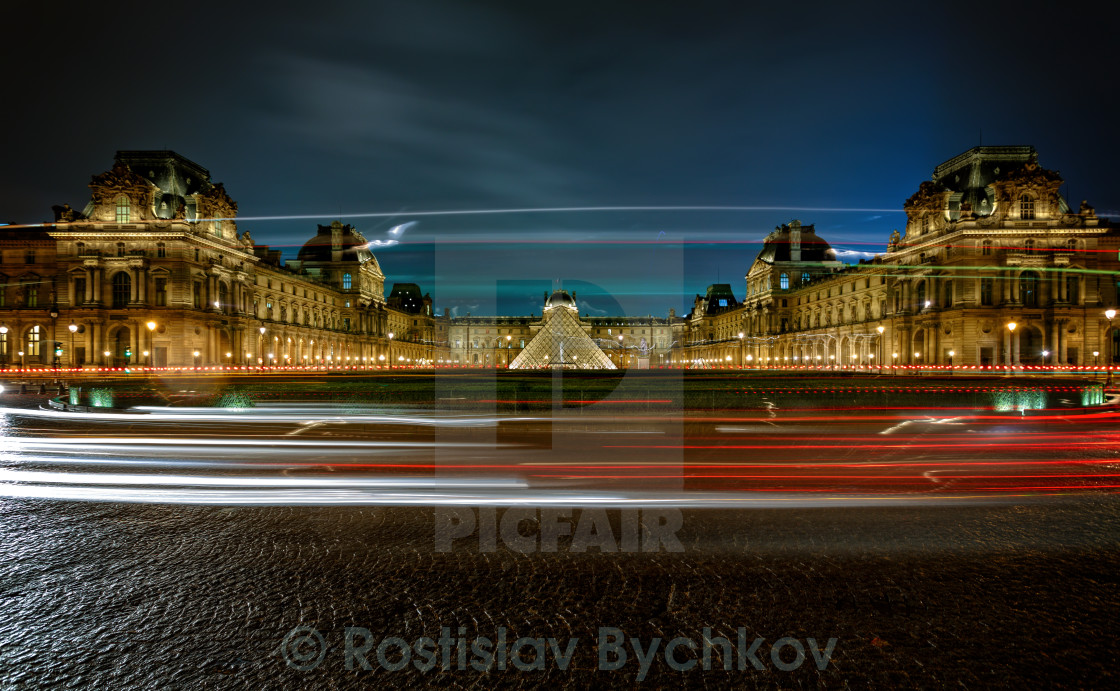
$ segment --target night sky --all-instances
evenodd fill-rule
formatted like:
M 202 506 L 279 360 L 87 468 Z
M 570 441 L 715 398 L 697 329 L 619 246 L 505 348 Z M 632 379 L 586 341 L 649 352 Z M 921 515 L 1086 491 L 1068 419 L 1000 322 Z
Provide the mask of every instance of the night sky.
M 0 202 L 0 220 L 15 223 L 48 221 L 52 204 L 86 205 L 90 175 L 109 169 L 117 149 L 172 149 L 207 168 L 239 204 L 240 229 L 290 255 L 324 223 L 341 216 L 372 239 L 388 240 L 388 229 L 413 220 L 396 245 L 375 250 L 389 281 L 417 282 L 453 314 L 540 314 L 541 293 L 558 280 L 577 291 L 584 313 L 646 315 L 688 311 L 694 295 L 719 279 L 743 297 L 743 278 L 764 236 L 776 225 L 798 217 L 841 250 L 881 252 L 892 229 L 904 225 L 902 205 L 937 164 L 981 143 L 1035 145 L 1042 165 L 1063 172 L 1072 207 L 1085 198 L 1103 215 L 1119 215 L 1115 17 L 1072 3 L 824 3 L 493 2 L 403 1 L 252 4 L 86 3 L 63 11 L 57 3 L 21 3 L 6 9 L 3 50 L 7 102 Z M 765 207 L 738 211 L 588 211 L 425 216 L 418 212 L 601 206 Z

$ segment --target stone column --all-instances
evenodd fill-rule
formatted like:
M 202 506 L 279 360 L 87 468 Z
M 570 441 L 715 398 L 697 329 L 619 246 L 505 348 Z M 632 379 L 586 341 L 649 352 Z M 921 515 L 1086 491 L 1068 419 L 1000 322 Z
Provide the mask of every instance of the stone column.
M 146 268 L 142 267 L 137 269 L 138 279 L 138 301 L 143 304 L 147 304 L 147 297 L 146 290 L 148 279 L 148 273 Z
M 101 267 L 92 267 L 91 272 L 92 278 L 91 282 L 92 286 L 92 302 L 99 305 L 101 304 L 101 283 L 102 271 Z

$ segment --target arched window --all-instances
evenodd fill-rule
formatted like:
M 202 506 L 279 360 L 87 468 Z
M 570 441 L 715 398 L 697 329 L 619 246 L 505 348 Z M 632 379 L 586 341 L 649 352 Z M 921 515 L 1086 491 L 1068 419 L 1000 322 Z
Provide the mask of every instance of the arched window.
M 344 273 L 342 279 L 342 288 L 348 290 L 352 288 L 352 275 L 349 273 Z
M 1020 277 L 1020 296 L 1021 302 L 1024 307 L 1038 307 L 1038 274 L 1032 271 L 1026 271 Z
M 117 198 L 115 204 L 116 223 L 130 223 L 130 201 L 128 197 L 122 195 Z
M 801 280 L 802 284 L 806 284 L 809 283 L 810 279 L 810 274 L 807 272 L 803 272 L 801 275 Z
M 27 356 L 38 357 L 41 353 L 42 334 L 40 326 L 36 325 L 29 328 L 27 332 L 27 345 L 26 352 Z
M 780 289 L 785 290 L 789 290 L 789 277 L 787 273 L 780 273 Z
M 127 306 L 131 298 L 131 279 L 129 275 L 126 271 L 120 271 L 112 277 L 112 308 L 121 308 Z
M 1019 198 L 1020 210 L 1020 218 L 1023 220 L 1033 220 L 1035 217 L 1035 203 L 1033 198 L 1029 194 L 1024 194 Z
M 992 240 L 983 240 L 981 247 L 982 251 L 982 255 L 986 256 L 990 256 L 992 253 Z

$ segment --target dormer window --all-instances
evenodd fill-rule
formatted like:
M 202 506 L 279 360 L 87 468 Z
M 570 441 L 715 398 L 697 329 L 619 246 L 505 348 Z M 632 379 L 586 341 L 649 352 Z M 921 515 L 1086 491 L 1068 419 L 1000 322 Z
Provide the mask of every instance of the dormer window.
M 930 221 L 928 215 L 923 215 L 921 219 L 921 233 L 928 233 L 930 226 Z
M 1030 195 L 1024 194 L 1019 198 L 1020 208 L 1020 218 L 1023 220 L 1031 220 L 1035 219 L 1035 203 L 1033 198 Z
M 122 195 L 116 199 L 115 208 L 116 223 L 120 224 L 129 223 L 130 221 L 130 201 L 128 197 Z
M 214 222 L 214 231 L 215 235 L 219 238 L 223 237 L 222 225 L 222 221 L 219 219 Z

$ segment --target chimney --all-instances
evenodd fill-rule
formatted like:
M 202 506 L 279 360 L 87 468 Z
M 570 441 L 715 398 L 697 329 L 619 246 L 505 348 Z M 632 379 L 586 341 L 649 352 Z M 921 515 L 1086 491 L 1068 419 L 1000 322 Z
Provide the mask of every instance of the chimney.
M 340 221 L 335 220 L 331 225 L 331 234 L 332 250 L 342 250 L 342 236 L 343 226 Z
M 790 224 L 790 262 L 801 262 L 801 225 L 799 220 L 793 220 Z

